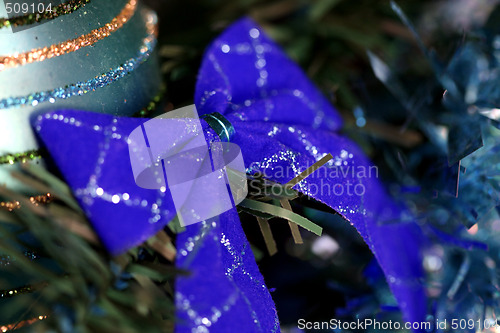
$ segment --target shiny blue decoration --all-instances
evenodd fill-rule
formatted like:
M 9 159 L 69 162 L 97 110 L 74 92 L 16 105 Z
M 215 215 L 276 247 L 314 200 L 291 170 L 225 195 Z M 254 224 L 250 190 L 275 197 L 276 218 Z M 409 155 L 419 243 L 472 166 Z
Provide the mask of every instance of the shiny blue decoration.
M 434 144 L 446 152 L 449 166 L 456 164 L 462 159 L 483 147 L 483 136 L 481 132 L 481 127 L 490 124 L 500 129 L 500 116 L 497 108 L 500 96 L 498 68 L 499 64 L 499 56 L 500 40 L 497 35 L 485 45 L 483 41 L 469 41 L 456 50 L 452 58 L 445 65 L 434 52 L 427 49 L 413 25 L 399 6 L 391 0 L 391 7 L 413 35 L 419 47 L 434 71 L 436 84 L 441 89 L 443 110 L 427 114 L 423 104 L 412 105 L 410 96 L 391 69 L 372 53 L 368 54 L 375 74 L 401 103 L 409 113 L 416 117 L 418 125 Z M 448 133 L 444 135 L 440 132 L 439 125 L 444 125 Z
M 385 162 L 390 167 L 394 182 L 402 185 L 400 193 L 419 216 L 425 233 L 433 243 L 432 247 L 424 250 L 424 265 L 426 272 L 426 290 L 432 309 L 428 316 L 440 321 L 464 318 L 482 324 L 460 330 L 474 332 L 497 322 L 497 314 L 500 308 L 500 289 L 497 276 L 500 259 L 498 248 L 500 193 L 499 151 L 500 143 L 500 113 L 498 107 L 500 100 L 499 62 L 500 38 L 498 34 L 499 8 L 495 10 L 484 28 L 467 34 L 450 58 L 446 60 L 439 59 L 436 53 L 427 49 L 409 20 L 396 4 L 392 3 L 393 8 L 412 33 L 433 71 L 433 77 L 422 80 L 412 80 L 413 92 L 397 79 L 406 76 L 397 70 L 393 71 L 376 56 L 369 52 L 369 57 L 376 77 L 380 80 L 407 111 L 407 118 L 402 129 L 417 128 L 427 139 L 421 144 L 406 151 L 393 146 L 373 142 L 376 149 L 384 149 Z M 370 95 L 370 106 L 376 105 L 376 111 L 385 109 L 384 105 Z M 394 116 L 376 112 L 394 125 L 400 123 Z
M 377 170 L 354 143 L 338 133 L 342 125 L 341 117 L 318 91 L 305 75 L 253 21 L 244 18 L 230 27 L 208 48 L 202 64 L 196 89 L 195 102 L 200 115 L 218 112 L 235 127 L 231 142 L 240 145 L 248 173 L 262 172 L 271 180 L 284 184 L 330 152 L 335 157 L 329 163 L 293 188 L 333 208 L 358 230 L 376 257 L 407 321 L 425 321 L 427 306 L 423 285 L 422 253 L 427 243 L 420 228 L 405 209 L 389 197 L 379 180 Z M 144 190 L 136 186 L 130 167 L 126 136 L 146 120 L 116 117 L 80 111 L 54 111 L 38 118 L 35 124 L 36 129 L 105 245 L 111 253 L 118 254 L 144 241 L 171 221 L 175 213 L 169 191 Z M 279 324 L 274 306 L 239 222 L 237 211 L 233 209 L 214 219 L 188 226 L 177 238 L 177 265 L 192 272 L 191 276 L 178 278 L 176 297 L 179 319 L 177 332 L 279 332 Z M 215 131 L 204 120 L 203 125 L 207 142 L 221 140 Z

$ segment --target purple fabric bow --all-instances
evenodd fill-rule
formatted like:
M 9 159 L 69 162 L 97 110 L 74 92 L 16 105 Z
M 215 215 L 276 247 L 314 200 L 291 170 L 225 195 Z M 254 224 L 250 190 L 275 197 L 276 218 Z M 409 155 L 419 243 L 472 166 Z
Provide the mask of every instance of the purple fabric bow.
M 378 260 L 407 321 L 425 321 L 427 307 L 422 282 L 422 251 L 425 241 L 417 224 L 412 221 L 402 222 L 406 211 L 391 200 L 373 173 L 373 166 L 355 144 L 335 132 L 342 127 L 341 118 L 296 65 L 263 32 L 253 21 L 244 18 L 228 28 L 207 50 L 200 70 L 195 99 L 199 115 L 218 112 L 233 124 L 235 134 L 231 141 L 240 145 L 248 172 L 261 171 L 274 181 L 284 184 L 328 153 L 335 158 L 311 177 L 294 186 L 297 190 L 332 207 L 357 228 Z M 165 226 L 176 215 L 168 192 L 141 189 L 135 184 L 130 166 L 126 139 L 128 134 L 146 120 L 116 117 L 80 111 L 57 111 L 40 116 L 35 124 L 36 129 L 107 248 L 115 255 L 144 241 Z M 274 306 L 242 229 L 235 208 L 216 218 L 187 227 L 185 232 L 178 235 L 177 247 L 178 251 L 177 266 L 194 272 L 191 276 L 178 279 L 176 297 L 180 321 L 176 328 L 177 332 L 279 332 L 279 324 Z M 214 131 L 202 120 L 207 142 L 220 140 Z

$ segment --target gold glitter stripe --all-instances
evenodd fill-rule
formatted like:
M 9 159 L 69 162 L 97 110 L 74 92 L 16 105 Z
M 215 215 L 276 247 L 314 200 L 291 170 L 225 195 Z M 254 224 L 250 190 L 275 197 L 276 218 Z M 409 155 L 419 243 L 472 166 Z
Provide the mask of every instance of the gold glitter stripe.
M 289 225 L 295 244 L 303 244 L 303 240 L 301 236 L 299 228 L 297 224 L 290 221 L 288 221 Z M 288 210 L 293 212 L 290 202 L 288 199 L 281 199 L 280 202 L 282 207 Z
M 81 48 L 93 45 L 98 41 L 107 37 L 112 33 L 121 28 L 124 24 L 128 22 L 135 12 L 137 7 L 137 0 L 130 0 L 118 15 L 111 22 L 100 28 L 93 30 L 89 33 L 80 37 L 46 47 L 32 50 L 28 52 L 1 57 L 0 58 L 0 72 L 8 68 L 11 68 L 35 62 L 39 62 L 79 50 Z
M 43 320 L 47 318 L 47 316 L 44 316 L 40 315 L 39 317 L 33 318 L 31 319 L 18 322 L 18 323 L 0 326 L 0 332 L 4 333 L 7 332 L 15 330 L 32 325 L 37 322 Z
M 32 13 L 24 15 L 11 18 L 0 18 L 0 29 L 8 27 L 16 27 L 38 23 L 43 22 L 41 21 L 51 20 L 63 15 L 70 14 L 83 7 L 92 0 L 72 0 L 67 2 L 54 7 L 53 7 L 52 11 L 47 11 L 40 13 Z
M 40 205 L 40 204 L 44 205 L 48 204 L 53 201 L 53 196 L 49 193 L 43 195 L 31 196 L 29 199 L 31 203 L 32 204 L 36 206 Z M 0 209 L 2 209 L 7 210 L 11 212 L 22 207 L 21 203 L 18 201 L 12 201 L 10 202 L 0 202 Z

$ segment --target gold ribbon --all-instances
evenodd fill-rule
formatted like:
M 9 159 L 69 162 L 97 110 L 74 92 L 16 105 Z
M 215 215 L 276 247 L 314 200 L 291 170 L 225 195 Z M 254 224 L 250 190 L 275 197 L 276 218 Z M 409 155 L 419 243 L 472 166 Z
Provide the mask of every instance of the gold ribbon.
M 267 219 L 258 216 L 256 217 L 268 251 L 270 256 L 271 256 L 277 253 L 277 247 L 269 224 Z M 328 154 L 315 163 L 307 169 L 294 178 L 284 185 L 287 188 L 291 188 L 301 182 L 332 159 L 334 158 L 329 152 Z M 303 240 L 298 226 L 297 224 L 289 221 L 289 225 L 295 244 L 303 244 Z M 289 199 L 281 199 L 280 203 L 283 208 L 293 212 Z

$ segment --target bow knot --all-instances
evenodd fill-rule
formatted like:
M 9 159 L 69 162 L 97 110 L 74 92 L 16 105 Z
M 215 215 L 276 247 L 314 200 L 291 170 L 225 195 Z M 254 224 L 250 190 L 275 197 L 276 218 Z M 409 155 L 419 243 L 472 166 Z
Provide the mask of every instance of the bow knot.
M 204 120 L 215 132 L 219 137 L 222 142 L 229 142 L 234 135 L 235 131 L 234 127 L 228 119 L 218 112 L 214 112 L 208 114 L 202 115 L 200 118 Z

